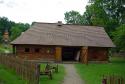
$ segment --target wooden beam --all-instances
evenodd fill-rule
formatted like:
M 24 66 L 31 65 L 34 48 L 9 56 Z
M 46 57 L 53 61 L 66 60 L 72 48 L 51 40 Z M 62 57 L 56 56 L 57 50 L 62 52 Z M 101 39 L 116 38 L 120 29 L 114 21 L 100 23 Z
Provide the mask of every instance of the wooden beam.
M 55 52 L 56 50 L 55 57 L 56 62 L 61 62 L 62 60 L 62 48 L 60 47 L 56 47 Z
M 81 52 L 81 57 L 80 60 L 81 58 L 81 63 L 88 64 L 88 47 L 82 47 Z

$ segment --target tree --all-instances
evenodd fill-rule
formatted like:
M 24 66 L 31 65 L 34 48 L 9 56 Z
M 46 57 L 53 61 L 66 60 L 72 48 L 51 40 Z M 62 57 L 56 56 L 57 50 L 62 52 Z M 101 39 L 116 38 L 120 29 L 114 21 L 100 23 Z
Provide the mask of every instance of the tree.
M 119 49 L 124 49 L 125 43 L 124 39 L 125 32 L 123 31 L 123 27 L 125 30 L 124 24 L 125 26 L 125 0 L 89 0 L 89 2 L 90 4 L 86 6 L 86 10 L 83 15 L 81 15 L 82 17 L 80 18 L 78 17 L 79 15 L 78 11 L 77 14 L 71 14 L 71 12 L 68 12 L 68 16 L 67 18 L 65 13 L 65 19 L 67 23 L 74 24 L 75 22 L 79 22 L 76 24 L 92 25 L 96 26 L 100 26 L 104 27 L 106 31 L 111 38 L 116 44 Z M 79 19 L 83 18 L 82 19 L 82 20 Z M 68 18 L 68 22 L 67 20 Z
M 30 26 L 28 23 L 24 24 L 25 23 L 16 23 L 12 21 L 11 22 L 8 18 L 4 17 L 0 17 L 0 42 L 2 42 L 3 35 L 6 29 L 7 30 L 9 31 L 9 34 L 11 38 L 10 40 L 13 40 L 18 37 L 21 33 L 22 32 L 26 31 Z
M 95 4 L 99 4 L 105 12 L 109 17 L 110 20 L 116 20 L 118 24 L 122 24 L 125 23 L 125 0 L 90 0 L 90 3 Z
M 88 19 L 84 18 L 87 20 L 92 23 L 91 24 L 91 25 L 102 26 L 104 27 L 106 31 L 112 39 L 113 37 L 111 33 L 115 31 L 118 26 L 120 26 L 120 25 L 125 23 L 125 1 L 123 0 L 90 0 L 91 5 L 89 5 L 89 6 L 86 10 L 87 13 L 92 13 L 90 14 L 89 14 L 91 18 L 90 19 L 86 18 Z
M 116 45 L 118 50 L 124 50 L 125 52 L 125 24 L 124 24 L 119 27 L 115 29 L 117 30 L 112 33 L 113 37 L 113 41 L 114 41 Z
M 65 18 L 64 18 L 67 24 L 83 24 L 83 20 L 82 16 L 79 12 L 75 11 L 70 11 L 65 13 Z
M 16 23 L 16 27 L 17 25 L 19 29 L 20 28 L 23 33 L 25 31 L 31 26 L 27 23 Z
M 25 23 L 16 23 L 11 29 L 11 40 L 13 40 L 17 38 L 17 37 L 21 35 L 21 33 L 27 30 L 30 26 L 28 23 L 24 24 Z
M 103 26 L 107 23 L 108 19 L 107 15 L 100 4 L 99 3 L 95 3 L 95 4 L 88 5 L 86 8 L 86 11 L 83 16 L 84 16 L 84 18 L 86 22 L 83 22 L 88 25 L 102 26 Z
M 0 43 L 2 41 L 2 37 L 5 30 L 8 29 L 6 30 L 10 31 L 11 27 L 16 23 L 13 22 L 8 20 L 8 18 L 4 17 L 0 17 Z M 10 34 L 11 33 L 9 33 L 9 34 Z
M 11 28 L 11 38 L 10 36 L 11 40 L 17 39 L 16 38 L 21 35 L 22 30 L 17 26 L 15 26 Z
M 74 14 L 74 13 L 71 12 L 73 11 L 68 12 L 67 15 L 65 13 L 65 18 L 67 19 L 65 19 L 67 23 L 74 24 L 74 23 L 88 25 L 100 26 L 104 27 L 107 33 L 112 37 L 111 34 L 112 31 L 116 31 L 115 30 L 118 26 L 124 22 L 125 22 L 125 14 L 123 10 L 125 10 L 123 2 L 125 1 L 121 0 L 90 0 L 90 5 L 88 5 L 86 6 L 86 10 L 83 15 L 80 15 L 83 17 L 78 18 L 79 14 L 78 12 Z

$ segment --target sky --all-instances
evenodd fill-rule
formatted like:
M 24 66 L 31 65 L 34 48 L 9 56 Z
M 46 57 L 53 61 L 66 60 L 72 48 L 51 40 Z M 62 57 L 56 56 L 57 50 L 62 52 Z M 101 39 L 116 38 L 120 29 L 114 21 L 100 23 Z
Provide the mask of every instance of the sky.
M 56 22 L 61 21 L 64 23 L 65 23 L 64 18 L 64 13 L 68 11 L 74 10 L 80 12 L 80 14 L 83 14 L 85 10 L 86 5 L 87 5 L 89 0 L 0 0 L 0 17 L 4 16 L 8 18 L 13 21 L 18 22 L 28 23 L 37 22 L 47 22 L 52 23 Z

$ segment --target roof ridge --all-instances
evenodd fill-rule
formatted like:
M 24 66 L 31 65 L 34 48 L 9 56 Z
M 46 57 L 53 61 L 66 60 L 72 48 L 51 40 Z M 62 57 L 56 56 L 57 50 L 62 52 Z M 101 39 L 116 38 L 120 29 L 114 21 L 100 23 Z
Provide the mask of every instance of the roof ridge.
M 99 26 L 89 25 L 77 24 L 66 24 L 62 23 L 62 25 L 66 25 L 79 26 L 85 26 L 97 28 L 105 28 L 103 26 Z M 42 24 L 58 24 L 58 22 L 53 23 L 47 22 L 34 22 L 35 25 L 35 23 Z

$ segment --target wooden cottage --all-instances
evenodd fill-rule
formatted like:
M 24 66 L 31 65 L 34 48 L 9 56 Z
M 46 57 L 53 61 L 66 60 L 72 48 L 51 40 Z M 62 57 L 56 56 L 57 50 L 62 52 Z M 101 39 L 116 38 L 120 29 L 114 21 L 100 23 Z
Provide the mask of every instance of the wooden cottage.
M 108 49 L 115 46 L 105 31 L 103 27 L 89 26 L 78 25 L 62 24 L 61 22 L 55 23 L 45 23 L 35 22 L 29 29 L 12 42 L 11 43 L 13 46 L 13 53 L 17 54 L 20 58 L 32 60 L 42 60 L 47 61 L 49 60 L 58 62 L 67 61 L 79 61 L 83 63 L 88 63 L 88 61 L 107 61 L 108 59 Z

